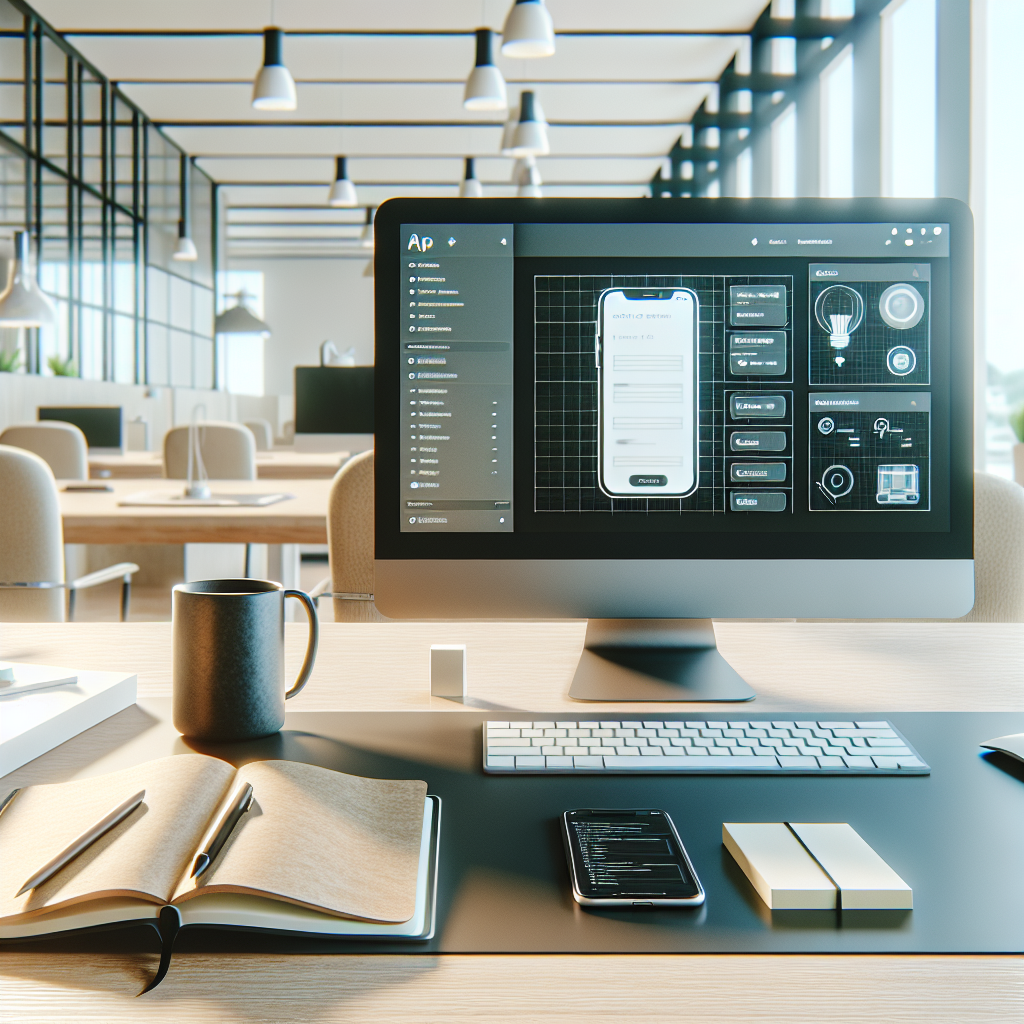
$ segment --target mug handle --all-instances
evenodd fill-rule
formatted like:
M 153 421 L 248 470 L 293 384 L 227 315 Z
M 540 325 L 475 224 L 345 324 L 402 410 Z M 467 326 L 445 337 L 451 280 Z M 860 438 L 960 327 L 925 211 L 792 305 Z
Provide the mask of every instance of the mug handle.
M 319 635 L 319 625 L 317 613 L 312 600 L 306 592 L 300 590 L 286 589 L 283 594 L 286 599 L 290 597 L 300 600 L 304 607 L 309 621 L 310 630 L 305 657 L 298 678 L 294 684 L 285 694 L 285 699 L 291 698 L 301 691 L 307 682 L 312 671 L 318 647 Z

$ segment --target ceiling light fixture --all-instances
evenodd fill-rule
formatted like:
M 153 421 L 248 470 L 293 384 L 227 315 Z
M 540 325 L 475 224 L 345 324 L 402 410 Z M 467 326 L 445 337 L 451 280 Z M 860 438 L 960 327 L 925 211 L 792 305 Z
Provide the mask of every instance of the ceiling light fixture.
M 502 154 L 507 156 L 512 155 L 512 149 L 515 132 L 519 122 L 521 106 L 517 104 L 515 108 L 510 110 L 508 120 L 504 123 L 501 147 Z M 544 121 L 545 118 L 539 97 L 534 94 L 534 117 L 539 121 Z
M 179 205 L 178 238 L 172 254 L 172 259 L 180 262 L 192 262 L 198 260 L 198 253 L 189 231 L 190 213 L 189 190 L 190 165 L 187 157 L 183 152 L 180 156 L 179 169 Z
M 365 225 L 361 234 L 361 246 L 364 248 L 373 249 L 375 244 L 374 235 L 374 221 L 377 207 L 367 207 Z
M 246 300 L 249 296 L 247 292 L 243 290 L 230 296 L 236 299 L 236 305 L 220 313 L 215 319 L 215 334 L 259 334 L 265 337 L 269 337 L 271 333 L 270 327 L 249 309 Z
M 504 111 L 508 105 L 505 81 L 499 69 L 494 65 L 493 54 L 493 31 L 488 28 L 476 29 L 476 54 L 475 65 L 466 82 L 463 105 L 465 109 L 476 111 Z
M 327 202 L 330 207 L 354 207 L 358 205 L 357 193 L 354 186 L 347 176 L 346 163 L 346 157 L 340 156 L 336 158 L 336 177 L 330 189 Z
M 517 191 L 517 198 L 543 198 L 543 193 L 541 188 L 542 180 L 533 156 L 527 156 L 516 161 L 515 182 L 518 186 Z
M 555 37 L 552 19 L 542 0 L 516 0 L 506 18 L 502 32 L 502 53 L 508 57 L 519 58 L 536 58 L 552 56 L 555 52 Z
M 530 155 L 544 155 L 550 152 L 547 125 L 538 109 L 534 92 L 525 90 L 521 95 L 519 120 L 512 136 L 511 144 L 507 151 L 509 155 L 518 157 Z
M 468 156 L 465 160 L 465 165 L 464 178 L 460 186 L 459 195 L 463 198 L 483 198 L 483 192 L 482 186 L 475 173 L 475 159 Z
M 0 296 L 0 326 L 7 328 L 52 326 L 56 320 L 56 311 L 52 302 L 40 289 L 30 267 L 30 257 L 29 232 L 17 230 L 14 235 L 14 254 L 8 284 Z
M 297 107 L 297 96 L 295 84 L 291 74 L 283 62 L 283 43 L 284 31 L 275 27 L 264 28 L 264 62 L 254 81 L 252 107 L 258 110 L 281 111 L 294 111 Z

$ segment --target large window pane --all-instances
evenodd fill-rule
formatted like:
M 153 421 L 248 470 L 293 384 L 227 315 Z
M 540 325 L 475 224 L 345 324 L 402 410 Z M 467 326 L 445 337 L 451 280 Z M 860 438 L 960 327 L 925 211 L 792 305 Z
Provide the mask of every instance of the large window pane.
M 844 198 L 853 196 L 853 129 L 854 119 L 853 62 L 854 58 L 853 47 L 847 47 L 821 76 L 821 110 L 822 114 L 820 179 L 822 196 Z
M 771 128 L 772 172 L 772 197 L 792 198 L 796 196 L 797 186 L 797 131 L 796 105 L 793 104 L 774 121 Z
M 883 102 L 885 106 L 883 124 L 883 193 L 888 196 L 929 198 L 935 195 L 936 83 L 936 0 L 905 0 L 888 6 L 883 17 Z

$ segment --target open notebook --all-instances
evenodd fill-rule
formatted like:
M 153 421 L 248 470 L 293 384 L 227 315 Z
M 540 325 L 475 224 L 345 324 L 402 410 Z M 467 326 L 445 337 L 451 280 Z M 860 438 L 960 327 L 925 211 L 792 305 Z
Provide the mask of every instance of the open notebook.
M 367 779 L 292 761 L 257 761 L 238 769 L 213 757 L 191 754 L 164 758 L 98 778 L 25 788 L 5 807 L 0 822 L 0 939 L 21 939 L 69 930 L 157 920 L 165 906 L 176 907 L 181 925 L 217 925 L 322 935 L 424 939 L 432 936 L 440 801 L 427 795 L 425 782 Z M 14 895 L 31 875 L 113 807 L 140 789 L 147 790 L 143 805 L 43 885 L 18 897 Z M 196 880 L 189 875 L 205 830 L 238 781 L 253 785 L 253 808 L 243 816 L 211 867 Z

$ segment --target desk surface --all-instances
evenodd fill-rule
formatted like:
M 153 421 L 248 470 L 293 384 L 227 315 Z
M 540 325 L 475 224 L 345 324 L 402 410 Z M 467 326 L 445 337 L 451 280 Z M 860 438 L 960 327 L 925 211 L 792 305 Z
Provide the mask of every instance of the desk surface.
M 258 452 L 255 460 L 258 479 L 317 479 L 332 478 L 340 467 L 349 458 L 349 452 L 313 453 L 274 450 L 266 452 Z M 101 473 L 107 473 L 111 479 L 150 479 L 163 477 L 163 461 L 161 452 L 128 452 L 122 455 L 90 455 L 88 460 L 91 476 L 99 477 Z
M 294 495 L 291 499 L 264 507 L 156 507 L 122 506 L 117 503 L 129 495 L 145 491 L 181 495 L 184 485 L 182 481 L 162 480 L 113 480 L 107 481 L 112 492 L 65 491 L 66 481 L 58 481 L 65 542 L 90 544 L 175 543 L 220 543 L 323 544 L 327 542 L 326 517 L 331 479 L 295 479 L 275 484 L 265 480 L 247 481 L 209 481 L 214 493 L 264 494 L 278 491 Z
M 7 954 L 0 956 L 0 1001 L 12 1020 L 199 1021 L 219 1019 L 292 1021 L 451 1020 L 675 1020 L 854 1021 L 889 1019 L 941 1022 L 1018 1020 L 1024 1017 L 1024 962 L 1020 957 L 740 955 L 380 956 L 182 955 L 159 990 L 141 1000 L 133 999 L 156 957 L 84 954 Z M 749 712 L 786 708 L 818 713 L 834 710 L 1021 710 L 1024 702 L 1024 626 L 979 624 L 716 623 L 721 650 L 759 693 Z M 465 710 L 428 694 L 428 645 L 441 642 L 467 642 L 471 710 L 581 710 L 566 694 L 585 631 L 583 622 L 500 624 L 324 624 L 320 656 L 311 681 L 288 710 Z M 0 657 L 139 671 L 141 699 L 170 694 L 170 627 L 166 624 L 61 624 L 0 627 Z M 142 708 L 117 716 L 3 780 L 14 786 L 109 771 L 110 759 L 145 751 L 150 721 Z M 286 626 L 288 672 L 299 667 L 304 629 Z M 606 705 L 601 710 L 624 711 L 630 706 Z

